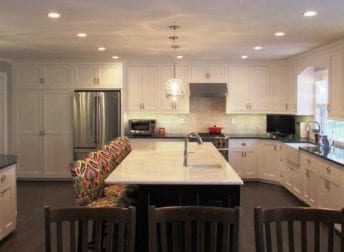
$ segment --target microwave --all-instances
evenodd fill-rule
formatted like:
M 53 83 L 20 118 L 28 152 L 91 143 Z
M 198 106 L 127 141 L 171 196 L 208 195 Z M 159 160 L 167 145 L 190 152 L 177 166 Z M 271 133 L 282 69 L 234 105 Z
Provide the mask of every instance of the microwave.
M 155 136 L 156 126 L 156 120 L 146 119 L 132 119 L 128 121 L 129 136 Z

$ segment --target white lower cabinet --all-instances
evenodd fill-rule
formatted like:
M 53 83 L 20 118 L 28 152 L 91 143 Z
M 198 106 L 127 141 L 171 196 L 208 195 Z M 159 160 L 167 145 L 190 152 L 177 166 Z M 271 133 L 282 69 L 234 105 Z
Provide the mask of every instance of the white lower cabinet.
M 68 164 L 72 161 L 72 140 L 71 117 L 71 91 L 25 91 L 21 90 L 16 92 L 16 153 L 18 156 L 18 165 L 17 176 L 20 178 L 69 178 L 70 174 L 67 168 Z
M 15 164 L 10 166 L 2 169 L 0 169 L 0 241 L 11 232 L 15 229 L 16 225 L 17 207 L 16 190 L 16 168 Z
M 302 173 L 303 187 L 302 198 L 308 205 L 316 207 L 318 203 L 317 201 L 318 189 L 320 181 L 319 180 L 319 176 L 317 172 L 316 162 L 317 162 L 316 158 L 310 154 L 301 151 L 300 155 L 301 173 Z
M 229 162 L 230 164 L 240 177 L 249 179 L 250 178 L 258 178 L 258 157 L 256 148 L 257 144 L 257 140 L 229 140 Z
M 344 175 L 343 168 L 329 162 L 319 159 L 317 161 L 317 168 L 318 170 L 320 183 L 318 196 L 319 194 L 318 203 L 319 207 L 324 207 L 338 209 L 342 209 L 344 206 L 344 185 L 343 187 Z
M 259 178 L 271 181 L 279 181 L 280 166 L 279 159 L 279 145 L 277 141 L 262 141 L 259 146 L 259 152 L 260 150 L 259 156 L 260 160 L 259 161 Z

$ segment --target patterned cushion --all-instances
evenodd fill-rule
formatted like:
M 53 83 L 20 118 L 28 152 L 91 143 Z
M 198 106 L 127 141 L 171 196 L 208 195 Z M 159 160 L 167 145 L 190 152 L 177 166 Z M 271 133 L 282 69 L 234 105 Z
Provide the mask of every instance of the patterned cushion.
M 104 188 L 104 192 L 105 196 L 109 197 L 113 196 L 122 197 L 125 192 L 127 188 L 127 186 L 121 185 L 109 185 Z
M 99 168 L 98 163 L 93 160 L 89 158 L 84 159 L 86 160 L 79 160 L 71 163 L 69 167 L 70 171 L 71 171 L 74 182 L 74 187 L 78 206 L 79 205 L 86 205 L 98 198 L 102 196 L 104 192 L 104 175 L 100 172 Z
M 71 163 L 69 166 L 74 181 L 74 185 L 77 202 L 78 205 L 85 206 L 91 204 L 100 204 L 107 205 L 118 204 L 118 202 L 125 193 L 126 187 L 124 186 L 114 185 L 105 187 L 105 179 L 128 154 L 131 150 L 131 146 L 127 137 L 118 137 L 110 142 L 108 145 L 103 145 L 101 150 L 95 152 L 91 152 L 84 160 L 79 160 Z M 104 189 L 107 197 L 116 203 L 104 202 Z M 96 203 L 98 199 L 100 202 Z
M 118 199 L 117 201 L 110 197 L 103 197 L 93 201 L 89 204 L 86 206 L 93 207 L 114 207 L 118 206 Z

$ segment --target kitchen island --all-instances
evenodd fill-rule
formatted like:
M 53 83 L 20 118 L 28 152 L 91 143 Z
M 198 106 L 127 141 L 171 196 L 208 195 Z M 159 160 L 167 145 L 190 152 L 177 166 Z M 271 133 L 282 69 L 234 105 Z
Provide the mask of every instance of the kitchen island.
M 184 142 L 153 142 L 143 149 L 133 150 L 106 179 L 106 183 L 110 184 L 137 185 L 137 196 L 135 204 L 137 208 L 137 247 L 142 251 L 147 251 L 148 245 L 147 209 L 149 205 L 154 205 L 158 207 L 176 205 L 202 205 L 228 207 L 240 206 L 240 186 L 244 183 L 227 162 L 210 142 L 199 145 L 194 142 L 188 143 L 188 167 L 183 166 L 183 160 Z

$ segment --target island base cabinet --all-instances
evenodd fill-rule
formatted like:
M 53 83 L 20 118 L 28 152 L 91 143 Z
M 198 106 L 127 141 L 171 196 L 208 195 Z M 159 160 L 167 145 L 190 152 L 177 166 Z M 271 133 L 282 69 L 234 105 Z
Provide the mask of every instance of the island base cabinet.
M 16 200 L 16 185 L 15 164 L 6 168 L 0 170 L 0 241 L 16 228 L 17 205 Z
M 138 196 L 135 205 L 137 209 L 137 228 L 136 235 L 137 239 L 136 244 L 136 251 L 148 251 L 148 218 L 147 220 L 148 212 L 148 207 L 153 204 L 155 207 L 178 206 L 207 206 L 228 207 L 233 208 L 240 205 L 240 185 L 139 185 L 138 190 Z

